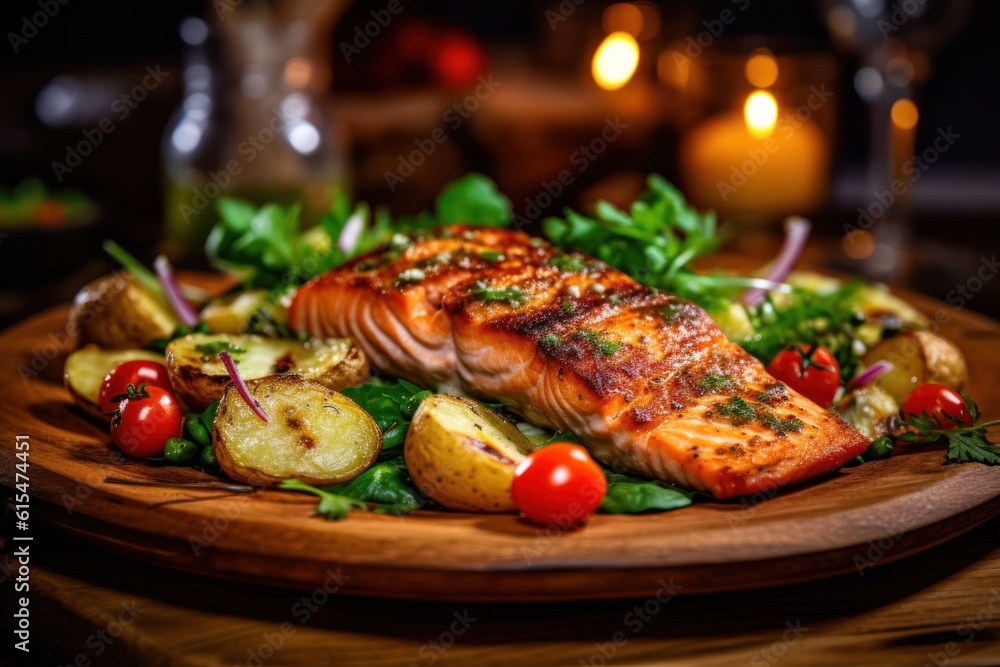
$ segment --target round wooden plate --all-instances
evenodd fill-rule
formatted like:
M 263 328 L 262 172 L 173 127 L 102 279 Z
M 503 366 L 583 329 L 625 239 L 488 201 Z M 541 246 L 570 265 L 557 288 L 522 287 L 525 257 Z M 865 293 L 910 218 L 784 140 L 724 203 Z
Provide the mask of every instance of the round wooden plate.
M 0 398 L 2 483 L 11 489 L 25 480 L 16 477 L 15 435 L 29 436 L 31 521 L 41 520 L 112 550 L 156 564 L 209 575 L 303 589 L 338 587 L 344 593 L 395 598 L 510 601 L 616 598 L 726 591 L 798 582 L 867 569 L 918 552 L 956 536 L 1000 512 L 1000 469 L 977 464 L 947 465 L 941 448 L 911 451 L 839 473 L 805 486 L 738 502 L 698 504 L 678 511 L 632 516 L 597 515 L 585 529 L 568 532 L 542 530 L 511 515 L 483 515 L 421 511 L 401 518 L 354 511 L 346 521 L 330 522 L 312 516 L 315 500 L 303 495 L 268 490 L 245 495 L 104 483 L 106 477 L 164 481 L 203 481 L 212 478 L 192 469 L 155 466 L 122 458 L 111 446 L 106 430 L 75 409 L 61 383 L 62 361 L 69 346 L 65 332 L 66 308 L 50 310 L 0 335 Z M 970 362 L 971 392 L 988 418 L 1000 415 L 1000 395 L 992 385 L 1000 370 L 1000 324 L 923 299 L 914 299 L 928 314 L 939 310 L 951 319 L 940 331 L 962 347 Z

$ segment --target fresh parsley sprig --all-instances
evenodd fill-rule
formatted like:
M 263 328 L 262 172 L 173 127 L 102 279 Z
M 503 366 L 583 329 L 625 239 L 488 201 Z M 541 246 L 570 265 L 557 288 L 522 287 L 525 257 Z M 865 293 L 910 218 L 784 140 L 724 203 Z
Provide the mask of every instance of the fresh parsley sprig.
M 949 462 L 963 463 L 974 461 L 990 465 L 1000 464 L 1000 448 L 989 442 L 986 429 L 990 427 L 1000 425 L 1000 419 L 979 424 L 980 412 L 975 402 L 967 395 L 960 392 L 973 422 L 973 426 L 966 426 L 962 419 L 945 414 L 946 418 L 955 424 L 954 428 L 943 428 L 941 423 L 926 412 L 916 415 L 909 415 L 904 421 L 916 431 L 903 433 L 899 438 L 905 442 L 921 443 L 933 443 L 945 438 L 948 446 L 946 457 Z

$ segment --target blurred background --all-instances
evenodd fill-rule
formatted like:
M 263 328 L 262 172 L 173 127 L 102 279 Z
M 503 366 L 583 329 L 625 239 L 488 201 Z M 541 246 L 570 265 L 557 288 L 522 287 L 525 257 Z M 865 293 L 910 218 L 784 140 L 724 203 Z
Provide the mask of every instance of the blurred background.
M 711 2 L 565 0 L 474 3 L 451 0 L 315 0 L 142 3 L 37 0 L 5 3 L 0 120 L 0 323 L 5 325 L 71 296 L 85 281 L 112 268 L 100 249 L 101 239 L 114 238 L 145 261 L 162 251 L 188 269 L 203 266 L 201 249 L 220 196 L 303 204 L 304 218 L 315 221 L 328 206 L 331 187 L 405 215 L 427 208 L 443 184 L 473 169 L 491 175 L 529 227 L 565 206 L 586 207 L 602 197 L 624 207 L 643 189 L 645 174 L 659 171 L 700 207 L 715 209 L 734 234 L 726 250 L 764 260 L 774 254 L 787 215 L 802 214 L 815 222 L 810 262 L 837 271 L 858 272 L 1000 317 L 1000 294 L 993 257 L 1000 240 L 1000 144 L 995 27 L 1000 21 L 999 3 L 967 0 L 718 0 Z

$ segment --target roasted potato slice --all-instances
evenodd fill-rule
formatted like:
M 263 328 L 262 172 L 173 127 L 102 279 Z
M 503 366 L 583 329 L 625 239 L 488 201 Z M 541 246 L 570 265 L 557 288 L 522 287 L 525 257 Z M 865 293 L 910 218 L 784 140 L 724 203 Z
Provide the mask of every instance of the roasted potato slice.
M 193 334 L 171 341 L 166 350 L 167 365 L 174 389 L 186 404 L 196 410 L 201 410 L 221 398 L 230 378 L 218 356 L 219 351 L 225 349 L 231 353 L 244 379 L 250 379 L 278 373 L 295 373 L 335 390 L 359 384 L 367 380 L 370 374 L 367 359 L 358 347 L 349 339 L 315 339 L 304 342 L 288 339 L 276 339 L 253 335 L 203 334 Z
M 310 484 L 324 485 L 347 482 L 368 469 L 376 460 L 381 449 L 382 432 L 370 415 L 347 397 L 320 384 L 295 375 L 272 375 L 247 381 L 247 387 L 269 417 L 265 423 L 252 411 L 232 385 L 226 389 L 214 421 L 212 440 L 216 457 L 223 471 L 233 479 L 250 484 L 268 486 L 277 484 L 286 479 L 295 478 Z
M 884 389 L 877 384 L 873 383 L 849 392 L 836 404 L 835 410 L 842 418 L 871 440 L 884 436 L 896 436 L 902 427 L 902 420 L 899 414 L 899 406 Z
M 156 339 L 168 337 L 179 324 L 172 310 L 159 298 L 149 293 L 127 272 L 122 271 L 99 278 L 89 283 L 78 292 L 69 313 L 67 331 L 76 332 L 79 344 L 92 343 L 104 348 L 115 349 L 132 349 L 146 347 Z
M 951 341 L 927 331 L 917 330 L 907 330 L 894 337 L 886 339 L 872 348 L 863 359 L 864 365 L 870 365 L 879 360 L 887 360 L 894 364 L 894 368 L 879 379 L 878 383 L 900 406 L 917 385 L 930 382 L 943 384 L 960 389 L 968 380 L 968 372 L 964 355 Z
M 64 365 L 64 384 L 78 405 L 93 416 L 104 417 L 98 406 L 99 393 L 102 382 L 108 373 L 122 363 L 134 360 L 146 360 L 164 363 L 164 356 L 144 350 L 105 350 L 93 345 L 88 345 L 69 354 Z
M 200 319 L 208 328 L 213 333 L 244 334 L 248 332 L 248 324 L 253 314 L 267 301 L 269 294 L 268 290 L 247 290 L 215 298 L 208 302 L 200 312 Z
M 489 512 L 513 511 L 515 507 L 510 495 L 515 468 L 535 446 L 512 424 L 479 403 L 470 399 L 438 394 L 424 400 L 413 417 L 406 436 L 404 454 L 410 476 L 421 491 L 442 505 L 455 510 Z

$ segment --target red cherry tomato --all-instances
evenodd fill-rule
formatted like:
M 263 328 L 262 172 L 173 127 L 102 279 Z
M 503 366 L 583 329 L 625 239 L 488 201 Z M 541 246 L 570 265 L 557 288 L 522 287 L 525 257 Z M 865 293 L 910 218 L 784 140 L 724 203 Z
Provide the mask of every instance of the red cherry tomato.
M 144 383 L 148 386 L 160 387 L 168 391 L 172 391 L 167 368 L 161 364 L 146 360 L 125 361 L 112 370 L 104 379 L 99 394 L 99 406 L 102 413 L 109 414 L 116 410 L 117 404 L 112 399 L 126 394 L 127 385 L 131 384 L 137 387 L 140 383 Z
M 948 416 L 960 419 L 965 426 L 973 426 L 973 420 L 965 401 L 959 392 L 952 388 L 941 384 L 928 383 L 917 386 L 904 401 L 903 412 L 905 417 L 912 415 L 919 415 L 925 411 L 942 429 L 956 428 L 956 424 Z
M 783 382 L 793 389 L 824 408 L 832 407 L 837 390 L 841 383 L 840 367 L 835 357 L 825 348 L 820 346 L 813 350 L 812 345 L 797 349 L 787 349 L 777 354 L 767 367 L 767 371 L 775 378 Z M 805 353 L 805 359 L 799 350 Z
M 582 446 L 569 443 L 552 443 L 530 454 L 516 469 L 511 491 L 512 498 L 519 511 L 529 519 L 539 524 L 566 527 L 583 522 L 598 508 L 607 490 L 607 483 L 603 472 Z
M 132 456 L 142 458 L 153 456 L 161 453 L 166 442 L 171 438 L 182 437 L 182 413 L 177 401 L 171 393 L 161 387 L 133 385 L 126 389 L 129 397 L 119 402 L 109 430 L 113 441 L 122 451 Z

